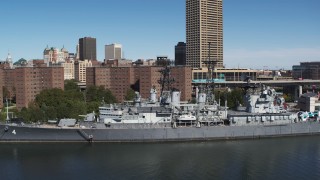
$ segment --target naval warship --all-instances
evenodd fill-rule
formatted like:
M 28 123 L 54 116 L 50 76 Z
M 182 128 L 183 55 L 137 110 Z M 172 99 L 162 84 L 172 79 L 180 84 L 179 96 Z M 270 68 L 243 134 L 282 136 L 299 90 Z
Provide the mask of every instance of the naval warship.
M 155 88 L 151 89 L 150 93 L 150 97 L 148 101 L 142 101 L 138 92 L 133 105 L 103 105 L 99 108 L 100 114 L 96 119 L 94 114 L 89 114 L 84 121 L 79 122 L 73 119 L 62 119 L 55 125 L 50 125 L 28 124 L 7 122 L 0 124 L 0 142 L 147 142 L 170 141 L 196 141 L 219 140 L 250 139 L 255 139 L 273 137 L 310 135 L 320 134 L 320 123 L 316 120 L 307 120 L 296 112 L 290 112 L 280 94 L 270 87 L 253 85 L 252 86 L 249 81 L 245 87 L 244 105 L 238 107 L 237 110 L 230 110 L 225 106 L 221 106 L 204 90 L 200 90 L 197 96 L 197 102 L 194 104 L 185 103 L 180 101 L 180 92 L 176 90 L 168 91 L 162 91 L 160 100 L 156 99 L 157 92 Z

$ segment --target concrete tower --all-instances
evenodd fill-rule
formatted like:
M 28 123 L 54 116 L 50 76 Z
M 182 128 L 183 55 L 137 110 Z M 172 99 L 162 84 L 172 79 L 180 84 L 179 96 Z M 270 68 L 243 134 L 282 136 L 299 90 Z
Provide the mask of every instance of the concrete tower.
M 186 60 L 186 64 L 191 66 L 195 68 L 199 68 L 206 67 L 206 64 L 202 62 L 209 60 L 209 42 L 211 45 L 210 51 L 211 61 L 217 62 L 213 65 L 216 67 L 223 67 L 223 15 L 222 8 L 223 4 L 222 0 L 186 0 Z
M 114 59 L 121 60 L 122 58 L 122 45 L 120 44 L 111 44 L 109 45 L 105 45 L 105 60 L 109 60 Z
M 79 59 L 83 61 L 84 60 L 97 60 L 96 55 L 97 55 L 96 44 L 96 38 L 89 37 L 79 38 Z

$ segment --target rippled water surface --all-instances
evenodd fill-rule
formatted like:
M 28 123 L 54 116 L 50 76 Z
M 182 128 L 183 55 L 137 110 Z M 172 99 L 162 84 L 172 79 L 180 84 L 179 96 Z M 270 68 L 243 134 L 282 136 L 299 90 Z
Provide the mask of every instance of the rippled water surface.
M 255 140 L 233 141 L 203 142 L 178 143 L 112 144 L 103 143 L 99 144 L 72 144 L 68 143 L 34 144 L 8 144 L 4 143 L 0 144 L 0 179 L 109 179 L 309 179 L 320 179 L 320 136 L 314 136 L 312 137 L 297 137 Z

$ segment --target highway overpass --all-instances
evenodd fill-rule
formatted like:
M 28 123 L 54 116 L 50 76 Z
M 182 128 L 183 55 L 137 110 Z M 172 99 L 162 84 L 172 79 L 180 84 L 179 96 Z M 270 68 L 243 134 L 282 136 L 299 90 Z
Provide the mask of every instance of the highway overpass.
M 251 84 L 263 84 L 271 86 L 282 86 L 280 87 L 287 86 L 295 86 L 314 85 L 320 85 L 320 80 L 310 80 L 306 79 L 304 80 L 278 80 L 260 81 L 250 81 Z M 215 85 L 220 85 L 220 87 L 226 87 L 241 86 L 247 83 L 248 82 L 240 81 L 217 81 L 219 82 L 214 82 Z M 196 86 L 198 85 L 205 84 L 207 84 L 203 82 L 193 82 L 192 84 Z

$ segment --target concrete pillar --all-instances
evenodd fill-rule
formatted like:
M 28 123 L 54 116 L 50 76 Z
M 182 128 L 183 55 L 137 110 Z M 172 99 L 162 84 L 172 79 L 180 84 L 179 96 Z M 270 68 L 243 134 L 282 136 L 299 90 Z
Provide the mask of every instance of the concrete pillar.
M 298 86 L 294 86 L 294 99 L 297 101 L 298 100 L 300 96 L 299 97 L 299 93 L 298 90 L 299 92 L 298 88 L 300 88 Z
M 302 94 L 302 86 L 300 84 L 299 89 L 299 98 Z
M 294 96 L 295 100 L 298 100 L 299 98 L 302 94 L 302 86 L 300 85 L 298 86 L 294 86 Z

